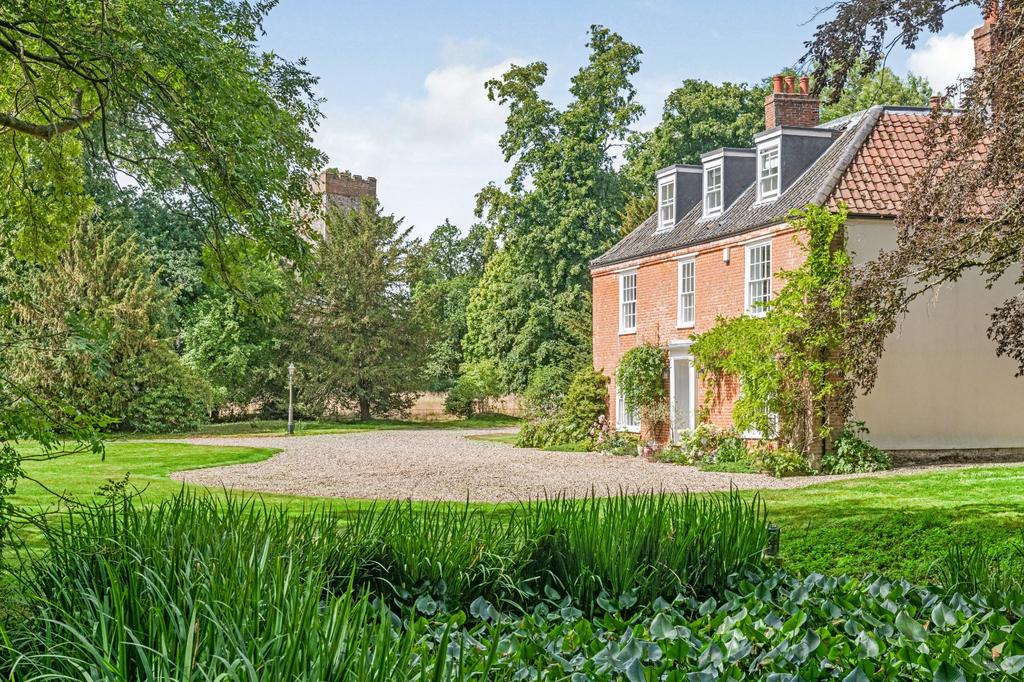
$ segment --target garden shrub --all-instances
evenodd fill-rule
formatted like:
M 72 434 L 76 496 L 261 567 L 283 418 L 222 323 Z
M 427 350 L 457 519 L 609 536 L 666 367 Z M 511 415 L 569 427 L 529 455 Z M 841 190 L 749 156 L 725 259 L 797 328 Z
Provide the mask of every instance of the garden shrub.
M 722 462 L 732 462 L 749 463 L 750 459 L 746 444 L 735 428 L 723 429 L 709 423 L 701 423 L 695 429 L 680 431 L 678 444 L 680 463 L 697 465 L 702 464 L 716 464 Z
M 174 351 L 167 350 L 163 356 L 157 355 L 130 369 L 125 379 L 136 381 L 137 386 L 145 386 L 147 390 L 141 390 L 134 400 L 124 406 L 124 416 L 118 426 L 121 430 L 150 433 L 193 431 L 209 421 L 209 415 L 218 397 L 216 391 L 206 378 L 190 366 L 180 361 Z
M 518 434 L 516 442 L 516 447 L 535 448 L 543 448 L 562 441 L 562 436 L 559 423 L 556 419 L 550 417 L 524 422 Z
M 835 441 L 832 449 L 823 455 L 821 463 L 823 473 L 834 474 L 863 473 L 890 469 L 893 465 L 888 454 L 867 441 L 866 436 L 870 433 L 863 421 L 848 422 L 839 436 Z
M 517 447 L 551 447 L 557 445 L 571 445 L 573 449 L 591 449 L 599 438 L 595 426 L 604 415 L 607 403 L 607 377 L 589 367 L 578 370 L 574 374 L 557 408 L 539 415 L 523 426 L 517 440 Z M 553 374 L 546 371 L 533 375 L 541 378 L 550 376 L 554 382 L 558 380 Z M 544 394 L 538 385 L 535 395 Z
M 640 440 L 637 435 L 618 431 L 611 431 L 604 439 L 599 441 L 596 445 L 596 450 L 600 452 L 621 456 L 635 456 L 638 454 L 637 450 Z
M 574 374 L 560 407 L 559 414 L 563 434 L 570 442 L 580 442 L 594 439 L 593 427 L 606 412 L 608 400 L 607 376 L 587 366 L 579 370 Z
M 765 444 L 761 444 L 752 451 L 752 459 L 755 467 L 759 470 L 778 478 L 793 476 L 809 475 L 813 473 L 805 456 L 800 452 L 785 446 L 775 447 Z
M 487 400 L 500 396 L 503 392 L 500 376 L 496 363 L 489 361 L 481 361 L 467 364 L 446 397 L 445 402 L 445 410 L 450 414 L 468 418 L 481 409 Z
M 527 387 L 521 396 L 523 406 L 529 418 L 537 419 L 552 416 L 558 411 L 568 389 L 569 379 L 565 368 L 553 365 L 539 367 L 531 373 Z

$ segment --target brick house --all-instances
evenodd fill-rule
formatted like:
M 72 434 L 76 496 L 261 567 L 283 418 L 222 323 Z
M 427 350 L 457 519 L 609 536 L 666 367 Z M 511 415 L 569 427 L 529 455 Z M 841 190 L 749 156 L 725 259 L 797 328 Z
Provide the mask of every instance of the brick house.
M 657 171 L 658 212 L 591 263 L 593 294 L 593 367 L 611 377 L 609 419 L 617 430 L 640 431 L 639 421 L 625 410 L 615 385 L 614 372 L 623 354 L 640 343 L 653 342 L 668 350 L 669 422 L 654 435 L 662 442 L 695 423 L 705 387 L 693 369 L 689 349 L 691 336 L 713 327 L 717 318 L 764 314 L 761 305 L 779 291 L 778 272 L 799 266 L 803 256 L 786 215 L 809 204 L 835 207 L 841 202 L 848 206 L 847 241 L 854 262 L 865 262 L 896 243 L 895 219 L 901 200 L 929 156 L 925 147 L 931 109 L 879 106 L 819 125 L 819 101 L 809 93 L 806 79 L 776 77 L 765 103 L 765 130 L 755 136 L 753 148 L 712 150 L 702 156 L 700 165 L 674 165 Z M 981 277 L 967 277 L 926 300 L 917 301 L 887 345 L 874 391 L 856 402 L 854 418 L 866 421 L 878 446 L 900 451 L 1019 448 L 1024 444 L 1024 379 L 1016 379 L 1014 362 L 997 357 L 986 335 L 988 311 L 1017 291 L 1009 280 L 987 289 Z M 732 425 L 731 407 L 738 387 L 726 384 L 706 419 L 724 428 Z M 988 23 L 975 32 L 976 57 L 982 59 L 988 44 Z

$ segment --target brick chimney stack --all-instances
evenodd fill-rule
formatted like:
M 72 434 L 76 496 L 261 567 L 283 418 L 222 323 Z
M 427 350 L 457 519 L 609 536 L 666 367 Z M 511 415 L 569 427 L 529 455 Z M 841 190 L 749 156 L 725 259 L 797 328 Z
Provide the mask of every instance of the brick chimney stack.
M 980 27 L 974 30 L 973 37 L 975 52 L 975 67 L 979 68 L 985 65 L 989 55 L 994 48 L 992 30 L 998 15 L 998 4 L 997 0 L 990 0 L 986 5 L 984 9 L 984 24 Z
M 809 91 L 809 79 L 805 76 L 800 77 L 798 82 L 794 76 L 784 76 L 778 75 L 772 78 L 773 92 L 765 99 L 765 129 L 770 129 L 780 125 L 804 127 L 816 127 L 820 122 L 820 103 L 818 98 L 811 95 Z

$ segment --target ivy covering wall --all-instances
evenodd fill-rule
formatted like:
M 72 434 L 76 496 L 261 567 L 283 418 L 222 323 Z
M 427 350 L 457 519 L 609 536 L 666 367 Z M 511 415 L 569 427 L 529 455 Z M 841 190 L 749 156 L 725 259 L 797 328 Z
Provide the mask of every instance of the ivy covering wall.
M 806 455 L 816 467 L 823 451 L 829 451 L 849 418 L 858 385 L 846 347 L 854 341 L 856 328 L 863 321 L 849 311 L 850 260 L 846 250 L 846 207 L 834 211 L 810 205 L 789 217 L 806 258 L 801 267 L 780 274 L 785 284 L 771 302 L 764 317 L 720 318 L 713 328 L 697 336 L 691 348 L 697 368 L 706 379 L 705 409 L 718 400 L 718 389 L 728 376 L 738 379 L 741 389 L 733 411 L 735 425 L 741 430 L 755 429 L 763 433 L 776 433 L 781 444 Z

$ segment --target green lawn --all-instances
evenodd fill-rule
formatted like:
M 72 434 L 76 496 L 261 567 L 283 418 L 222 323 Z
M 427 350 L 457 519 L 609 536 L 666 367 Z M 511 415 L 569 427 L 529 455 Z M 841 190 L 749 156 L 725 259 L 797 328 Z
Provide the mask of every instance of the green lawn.
M 817 485 L 800 490 L 770 491 L 763 494 L 772 519 L 782 527 L 782 554 L 786 567 L 804 572 L 849 573 L 876 571 L 920 581 L 953 543 L 981 542 L 1001 548 L 1007 562 L 1014 561 L 1012 548 L 1024 540 L 1024 465 L 979 467 L 854 480 Z
M 335 433 L 354 433 L 380 430 L 425 428 L 440 429 L 484 428 L 514 426 L 520 423 L 520 419 L 499 414 L 481 414 L 465 419 L 454 419 L 430 421 L 414 421 L 391 419 L 372 419 L 365 421 L 308 421 L 296 420 L 295 425 L 295 435 L 311 435 Z M 209 424 L 193 432 L 168 434 L 122 434 L 119 438 L 133 439 L 144 438 L 184 438 L 198 436 L 270 436 L 285 435 L 288 423 L 284 420 L 252 420 Z
M 1021 541 L 1024 530 L 1024 466 L 992 466 L 826 483 L 800 489 L 763 492 L 772 520 L 782 526 L 782 558 L 786 568 L 806 572 L 845 573 L 884 572 L 891 576 L 921 581 L 952 543 L 982 541 L 1003 548 L 1009 562 L 1013 545 Z M 110 442 L 104 461 L 89 453 L 47 462 L 26 462 L 26 472 L 57 492 L 88 498 L 108 480 L 121 478 L 128 472 L 133 486 L 144 488 L 143 501 L 151 503 L 175 494 L 183 485 L 168 478 L 170 471 L 256 461 L 272 456 L 274 449 L 138 442 Z M 54 498 L 36 483 L 22 482 L 14 501 L 18 505 L 37 509 L 52 505 Z M 269 504 L 284 504 L 296 511 L 324 501 L 312 498 L 272 495 L 262 496 Z M 333 500 L 327 503 L 339 509 L 357 510 L 367 501 Z M 479 505 L 500 511 L 495 505 Z

